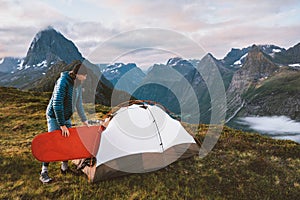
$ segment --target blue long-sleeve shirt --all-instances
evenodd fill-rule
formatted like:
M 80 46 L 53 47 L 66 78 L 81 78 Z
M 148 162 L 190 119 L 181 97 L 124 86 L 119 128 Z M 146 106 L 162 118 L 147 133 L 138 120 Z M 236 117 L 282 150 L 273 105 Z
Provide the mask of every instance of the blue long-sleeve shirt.
M 71 117 L 75 110 L 76 109 L 80 118 L 82 122 L 87 120 L 82 103 L 82 89 L 81 85 L 79 85 L 75 87 L 74 85 L 74 81 L 69 74 L 69 72 L 62 72 L 60 77 L 57 81 L 51 98 L 48 105 L 46 112 L 47 116 L 54 118 L 57 120 L 59 125 L 61 126 L 65 125 L 65 121 L 71 118 Z

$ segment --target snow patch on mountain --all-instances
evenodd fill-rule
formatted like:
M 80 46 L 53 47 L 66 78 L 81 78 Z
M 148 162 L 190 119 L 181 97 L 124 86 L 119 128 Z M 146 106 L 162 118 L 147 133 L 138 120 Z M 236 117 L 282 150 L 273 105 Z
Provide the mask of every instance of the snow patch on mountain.
M 288 66 L 292 69 L 296 70 L 300 70 L 300 63 L 295 63 L 293 64 L 288 64 Z
M 40 68 L 47 67 L 47 60 L 45 60 L 41 62 L 36 65 L 38 67 L 42 67 Z M 35 65 L 32 66 L 35 67 Z
M 300 63 L 295 63 L 297 64 L 289 64 L 290 67 L 300 67 Z
M 273 49 L 271 50 L 275 53 L 278 53 L 282 51 L 281 49 Z
M 105 72 L 112 73 L 116 73 L 118 72 L 118 68 L 119 69 L 125 65 L 122 63 L 116 63 L 111 65 L 110 65 L 105 68 L 102 70 L 100 71 L 103 73 L 107 73 Z
M 241 58 L 240 56 L 240 59 L 234 62 L 232 66 L 241 66 L 245 58 L 247 57 L 248 53 L 244 54 Z

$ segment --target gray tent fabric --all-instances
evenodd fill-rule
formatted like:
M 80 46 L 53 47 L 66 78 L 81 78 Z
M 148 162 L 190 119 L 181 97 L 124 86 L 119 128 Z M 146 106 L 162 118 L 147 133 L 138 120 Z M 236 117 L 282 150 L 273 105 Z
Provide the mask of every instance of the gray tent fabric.
M 84 173 L 88 176 L 90 182 L 95 182 L 134 173 L 145 173 L 161 169 L 178 160 L 190 157 L 199 153 L 199 147 L 192 136 L 184 129 L 180 122 L 172 118 L 160 107 L 156 105 L 141 104 L 134 104 L 129 106 L 121 108 L 115 112 L 106 129 L 101 134 L 101 139 L 96 157 L 96 163 L 92 166 L 87 166 L 82 169 Z M 81 160 L 77 160 L 73 162 L 78 165 Z

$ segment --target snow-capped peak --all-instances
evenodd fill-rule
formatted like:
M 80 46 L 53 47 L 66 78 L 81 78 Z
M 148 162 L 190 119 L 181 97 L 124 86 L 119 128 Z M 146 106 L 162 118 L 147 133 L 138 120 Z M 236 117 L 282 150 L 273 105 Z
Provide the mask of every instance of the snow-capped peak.
M 122 63 L 116 63 L 114 64 L 108 65 L 107 67 L 102 70 L 102 73 L 108 72 L 112 72 L 113 73 L 119 71 L 117 70 L 123 66 L 125 65 Z
M 169 59 L 167 63 L 168 66 L 176 66 L 178 62 L 179 62 L 183 59 L 179 57 L 175 57 L 170 59 Z

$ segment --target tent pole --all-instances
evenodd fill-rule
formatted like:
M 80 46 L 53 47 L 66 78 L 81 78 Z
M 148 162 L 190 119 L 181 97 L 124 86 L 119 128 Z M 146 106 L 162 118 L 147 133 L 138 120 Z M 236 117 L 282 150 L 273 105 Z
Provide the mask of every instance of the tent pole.
M 164 153 L 164 149 L 162 140 L 160 132 L 157 124 L 153 114 L 149 108 L 147 108 L 149 111 L 153 119 L 153 121 L 156 127 L 158 134 L 160 142 L 161 148 L 162 146 L 162 150 Z

